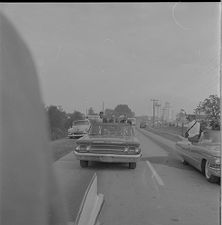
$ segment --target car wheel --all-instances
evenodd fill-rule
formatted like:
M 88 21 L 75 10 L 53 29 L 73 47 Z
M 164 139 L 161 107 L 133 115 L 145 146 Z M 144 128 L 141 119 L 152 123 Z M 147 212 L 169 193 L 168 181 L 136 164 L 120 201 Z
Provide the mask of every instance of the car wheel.
M 83 169 L 84 168 L 88 166 L 88 161 L 84 160 L 80 160 L 80 165 Z
M 208 182 L 215 183 L 217 183 L 219 181 L 219 177 L 212 175 L 209 170 L 209 162 L 208 160 L 204 160 L 202 164 L 202 172 Z
M 130 163 L 129 164 L 129 168 L 131 169 L 135 169 L 136 167 L 136 162 L 132 162 Z

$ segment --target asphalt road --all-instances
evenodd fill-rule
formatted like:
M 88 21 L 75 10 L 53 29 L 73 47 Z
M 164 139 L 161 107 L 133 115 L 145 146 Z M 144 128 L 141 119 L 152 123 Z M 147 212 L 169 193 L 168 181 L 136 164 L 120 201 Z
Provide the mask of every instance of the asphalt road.
M 81 168 L 72 152 L 54 163 L 54 167 L 59 184 L 64 197 L 64 201 L 68 210 L 68 215 L 69 221 L 74 221 L 82 198 L 85 190 L 93 174 L 96 172 L 98 179 L 98 192 L 104 194 L 105 200 L 104 204 L 98 219 L 101 225 L 169 225 L 175 224 L 184 225 L 219 225 L 220 185 L 207 182 L 203 176 L 198 171 L 191 167 L 182 164 L 174 149 L 174 143 L 166 139 L 144 131 L 145 135 L 139 131 L 135 132 L 141 143 L 143 158 L 138 162 L 136 170 L 129 170 L 127 164 L 91 163 L 89 168 Z M 75 140 L 72 144 L 75 145 Z

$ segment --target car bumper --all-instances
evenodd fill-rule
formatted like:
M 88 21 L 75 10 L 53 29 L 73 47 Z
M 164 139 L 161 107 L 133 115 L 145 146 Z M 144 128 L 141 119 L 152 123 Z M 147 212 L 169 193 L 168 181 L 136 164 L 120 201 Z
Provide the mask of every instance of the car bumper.
M 208 167 L 209 173 L 212 173 L 210 174 L 218 177 L 221 177 L 221 170 L 220 169 L 216 169 L 211 167 Z
M 68 137 L 82 137 L 87 134 L 85 133 L 76 133 L 74 134 L 68 134 Z
M 101 154 L 85 153 L 81 153 L 74 151 L 74 153 L 77 159 L 80 160 L 94 161 L 109 162 L 136 162 L 140 159 L 142 155 L 141 153 L 137 155 L 126 155 L 108 154 Z

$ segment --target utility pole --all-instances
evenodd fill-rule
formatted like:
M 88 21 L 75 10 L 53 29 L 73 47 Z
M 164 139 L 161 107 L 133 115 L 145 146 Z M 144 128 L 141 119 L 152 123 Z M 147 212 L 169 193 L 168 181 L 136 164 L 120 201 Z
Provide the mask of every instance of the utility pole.
M 157 109 L 157 118 L 159 122 L 160 116 L 160 110 L 161 104 L 157 103 L 156 105 Z
M 151 100 L 153 103 L 153 128 L 155 125 L 155 107 L 158 103 L 159 100 L 155 99 L 151 99 Z
M 102 110 L 104 113 L 104 101 L 102 104 Z
M 165 115 L 166 108 L 164 108 L 166 107 L 162 108 L 162 125 L 166 124 L 165 123 L 165 121 L 166 113 Z

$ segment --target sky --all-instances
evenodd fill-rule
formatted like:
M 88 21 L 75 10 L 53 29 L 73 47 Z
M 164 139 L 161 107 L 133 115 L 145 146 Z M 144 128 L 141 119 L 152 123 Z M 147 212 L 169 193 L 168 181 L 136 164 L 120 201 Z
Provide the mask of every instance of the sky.
M 47 105 L 61 105 L 66 112 L 80 111 L 84 113 L 91 107 L 97 112 L 102 110 L 103 102 L 105 108 L 113 109 L 119 104 L 127 104 L 137 115 L 152 115 L 152 99 L 158 99 L 162 106 L 168 101 L 175 114 L 182 108 L 188 113 L 192 113 L 194 108 L 203 100 L 213 94 L 220 95 L 220 76 L 219 72 L 220 64 L 220 2 L 209 3 L 205 2 L 188 3 L 170 2 L 168 3 L 12 3 L 1 3 L 0 8 L 16 27 L 30 48 L 34 58 L 38 72 L 43 101 Z

